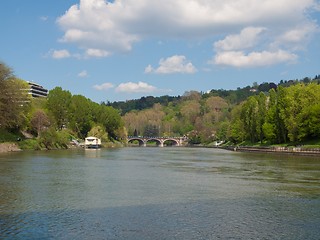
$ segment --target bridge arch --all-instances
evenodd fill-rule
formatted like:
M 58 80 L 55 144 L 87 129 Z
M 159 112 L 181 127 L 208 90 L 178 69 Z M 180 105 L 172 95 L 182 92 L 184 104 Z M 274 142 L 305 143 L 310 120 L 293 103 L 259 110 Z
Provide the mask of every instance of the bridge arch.
M 129 138 L 128 140 L 128 144 L 131 143 L 135 142 L 133 141 L 138 141 L 140 147 L 141 146 L 145 146 L 146 142 L 144 141 L 142 141 L 144 140 L 138 137 L 135 138 Z
M 156 142 L 156 145 L 159 146 L 163 146 L 163 142 L 157 138 L 148 138 L 148 140 L 147 138 L 145 142 L 147 143 L 150 142 Z
M 169 139 L 164 139 L 163 144 L 166 145 L 166 143 L 170 143 L 171 142 L 173 146 L 179 146 L 180 144 L 177 140 L 172 138 L 167 138 Z

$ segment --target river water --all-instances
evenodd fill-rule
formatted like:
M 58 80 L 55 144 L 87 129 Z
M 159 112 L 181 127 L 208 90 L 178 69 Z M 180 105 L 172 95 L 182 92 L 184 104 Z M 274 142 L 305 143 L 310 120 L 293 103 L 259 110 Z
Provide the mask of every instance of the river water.
M 163 148 L 149 147 L 133 147 L 116 149 L 47 151 L 0 154 L 0 239 L 165 239 L 320 239 L 320 158 L 267 154 L 251 154 L 214 149 L 167 147 Z

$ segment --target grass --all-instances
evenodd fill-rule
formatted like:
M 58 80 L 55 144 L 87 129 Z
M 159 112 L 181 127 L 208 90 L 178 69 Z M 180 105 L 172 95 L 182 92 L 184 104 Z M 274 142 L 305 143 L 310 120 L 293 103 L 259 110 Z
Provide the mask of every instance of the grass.
M 0 129 L 0 143 L 7 142 L 16 142 L 19 140 L 17 139 L 22 139 L 24 138 L 22 134 L 20 133 L 15 133 L 6 131 L 8 130 Z
M 24 150 L 40 150 L 41 148 L 37 139 L 28 139 L 18 142 L 19 147 Z

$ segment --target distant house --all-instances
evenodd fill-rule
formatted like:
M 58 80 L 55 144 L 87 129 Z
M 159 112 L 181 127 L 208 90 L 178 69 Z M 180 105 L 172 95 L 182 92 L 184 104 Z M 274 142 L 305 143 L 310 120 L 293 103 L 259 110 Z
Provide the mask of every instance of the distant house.
M 27 82 L 29 86 L 28 93 L 29 94 L 33 97 L 35 98 L 42 97 L 46 98 L 48 94 L 48 90 L 41 86 L 41 85 L 31 82 Z
M 257 92 L 257 89 L 253 88 L 252 88 L 248 91 L 253 92 Z

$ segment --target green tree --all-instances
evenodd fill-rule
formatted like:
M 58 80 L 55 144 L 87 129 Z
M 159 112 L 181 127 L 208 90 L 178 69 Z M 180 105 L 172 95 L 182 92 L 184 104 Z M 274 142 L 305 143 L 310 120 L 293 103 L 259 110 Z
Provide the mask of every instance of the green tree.
M 299 103 L 301 107 L 297 117 L 299 126 L 298 139 L 299 141 L 318 136 L 319 130 L 317 130 L 320 126 L 320 122 L 319 118 L 320 114 L 319 112 L 320 92 L 320 86 L 314 83 L 310 83 L 312 84 L 303 85 L 299 92 Z
M 265 94 L 261 92 L 258 96 L 256 96 L 258 103 L 258 108 L 257 125 L 257 133 L 259 137 L 261 144 L 264 139 L 263 124 L 264 126 L 266 116 L 267 108 L 267 98 Z
M 259 139 L 259 135 L 257 130 L 259 126 L 258 118 L 259 112 L 259 108 L 257 99 L 253 96 L 249 97 L 247 101 L 243 104 L 241 112 L 241 119 L 243 123 L 245 131 L 246 131 L 248 140 L 249 140 L 253 143 L 257 141 Z
M 100 125 L 98 125 L 94 126 L 88 133 L 88 136 L 93 136 L 99 138 L 104 142 L 108 142 L 109 141 L 108 134 L 105 130 L 105 128 L 104 127 Z
M 49 91 L 47 103 L 47 108 L 52 115 L 57 125 L 58 129 L 62 129 L 68 125 L 69 121 L 69 113 L 71 100 L 72 96 L 70 92 L 62 89 L 61 87 L 57 87 L 50 91 Z
M 231 119 L 230 128 L 229 139 L 234 143 L 239 143 L 245 140 L 246 136 L 246 130 L 245 130 L 243 122 L 241 118 L 241 113 L 243 104 L 241 104 L 234 107 L 231 112 Z
M 73 96 L 72 96 L 69 108 L 69 118 L 68 116 L 69 121 L 69 125 L 72 130 L 77 133 L 80 138 L 85 138 L 90 130 L 92 125 L 92 105 L 95 104 L 88 99 L 81 95 L 75 95 Z
M 117 139 L 117 131 L 118 129 L 123 127 L 123 122 L 120 115 L 118 111 L 112 107 L 101 104 L 96 109 L 95 113 L 95 118 L 99 124 L 103 125 L 111 138 L 116 139 Z
M 27 83 L 21 80 L 14 77 L 12 70 L 3 63 L 0 63 L 0 128 L 11 129 L 19 129 L 26 125 L 26 115 L 29 108 L 29 103 L 30 99 L 27 93 Z

